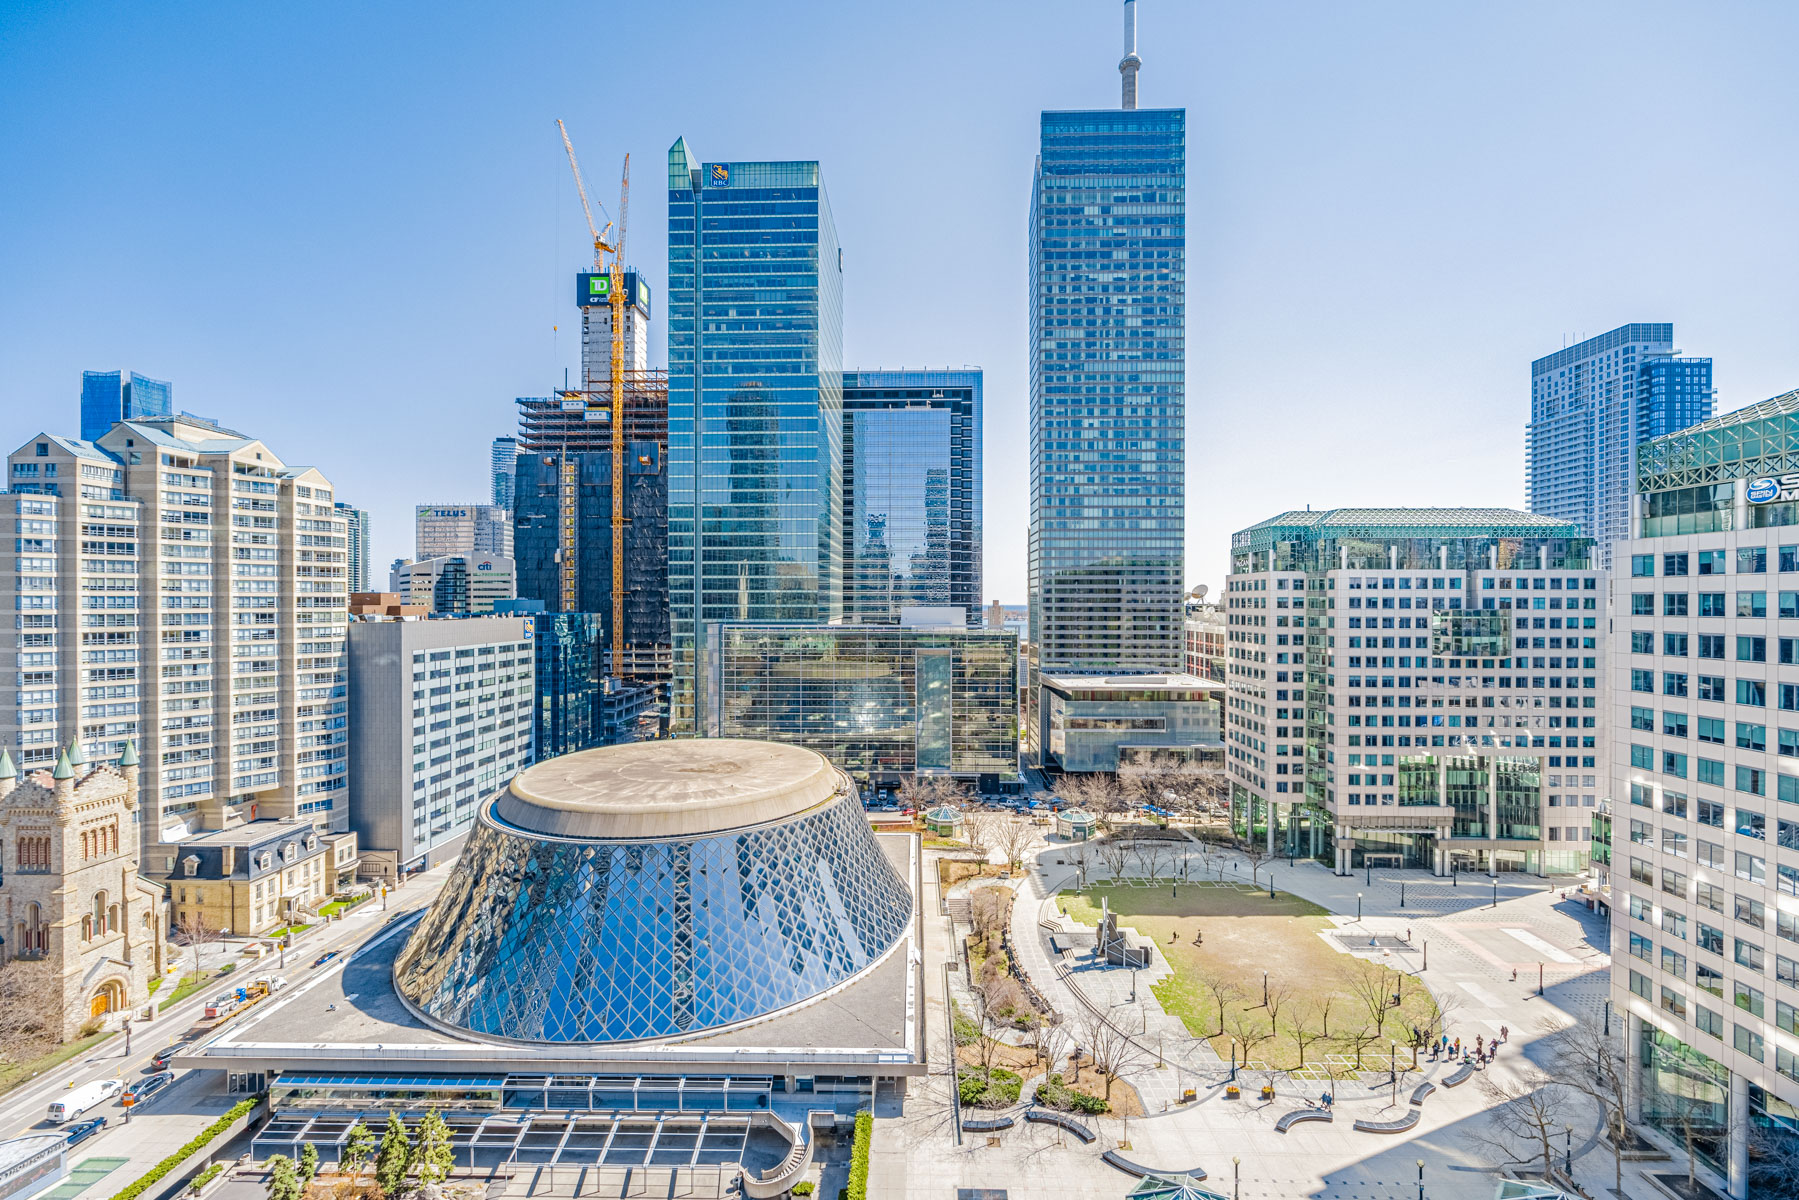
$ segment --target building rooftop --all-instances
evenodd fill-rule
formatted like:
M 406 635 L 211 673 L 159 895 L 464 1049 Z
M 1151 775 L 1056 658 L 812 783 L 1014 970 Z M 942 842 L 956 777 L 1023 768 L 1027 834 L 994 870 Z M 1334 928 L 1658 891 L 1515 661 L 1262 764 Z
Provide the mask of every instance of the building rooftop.
M 823 803 L 845 786 L 844 778 L 823 756 L 798 746 L 739 739 L 685 739 L 677 741 L 661 740 L 592 749 L 551 759 L 521 771 L 495 805 L 495 815 L 507 824 L 526 831 L 559 836 L 618 839 L 688 837 L 787 819 Z
M 1188 674 L 1102 675 L 1053 675 L 1045 674 L 1040 677 L 1043 683 L 1064 691 L 1074 690 L 1087 691 L 1107 690 L 1156 691 L 1179 692 L 1193 690 L 1220 691 L 1224 686 L 1215 681 Z
M 1718 416 L 1685 429 L 1643 442 L 1637 450 L 1637 489 L 1642 492 L 1715 484 L 1736 479 L 1785 474 L 1799 464 L 1799 390 L 1795 390 Z
M 1532 533 L 1551 536 L 1579 536 L 1579 528 L 1574 522 L 1507 508 L 1338 508 L 1327 510 L 1291 510 L 1251 526 L 1242 533 L 1271 528 L 1370 531 L 1386 528 L 1409 531 L 1421 527 L 1479 532 L 1489 532 L 1496 527 L 1527 530 Z
M 1799 412 L 1799 388 L 1769 399 L 1726 413 L 1666 436 L 1670 438 L 1682 438 L 1739 425 L 1747 422 L 1773 418 Z
M 197 847 L 252 846 L 287 836 L 317 831 L 309 822 L 289 819 L 261 819 L 226 829 L 197 833 L 177 843 L 183 850 Z

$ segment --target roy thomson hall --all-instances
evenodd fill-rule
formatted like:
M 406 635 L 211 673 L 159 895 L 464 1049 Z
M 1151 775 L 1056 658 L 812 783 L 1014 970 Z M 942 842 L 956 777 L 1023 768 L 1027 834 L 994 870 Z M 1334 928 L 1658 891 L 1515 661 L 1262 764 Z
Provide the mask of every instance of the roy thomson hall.
M 711 739 L 640 743 L 578 752 L 528 767 L 483 805 L 465 851 L 431 908 L 393 926 L 244 1025 L 176 1060 L 176 1065 L 225 1070 L 233 1091 L 269 1090 L 271 1119 L 255 1137 L 257 1158 L 313 1144 L 333 1160 L 353 1122 L 435 1107 L 451 1126 L 458 1165 L 489 1166 L 503 1162 L 743 1172 L 747 1196 L 779 1196 L 808 1165 L 816 1137 L 877 1101 L 900 1102 L 912 1076 L 924 1074 L 918 848 L 916 836 L 873 833 L 849 777 L 814 751 L 767 742 Z

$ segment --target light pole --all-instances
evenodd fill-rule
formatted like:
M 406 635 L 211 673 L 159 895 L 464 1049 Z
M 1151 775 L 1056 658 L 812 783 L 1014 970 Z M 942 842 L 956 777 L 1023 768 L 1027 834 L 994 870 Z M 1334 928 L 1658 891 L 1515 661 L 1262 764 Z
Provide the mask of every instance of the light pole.
M 1371 863 L 1365 858 L 1365 886 L 1371 887 Z
M 1264 988 L 1263 986 L 1264 996 L 1263 1006 L 1265 1009 L 1268 1005 L 1268 971 L 1263 971 L 1264 983 Z
M 1496 873 L 1492 878 L 1493 892 L 1492 904 L 1491 907 L 1497 908 L 1497 890 L 1498 878 Z
M 1357 916 L 1356 920 L 1360 922 L 1362 918 L 1362 892 L 1357 892 Z
M 1571 1125 L 1565 1125 L 1565 1174 L 1571 1178 L 1572 1174 L 1571 1141 L 1573 1129 Z
M 1401 890 L 1400 908 L 1402 909 L 1406 907 L 1406 883 L 1402 879 Z
M 1418 1159 L 1416 1163 L 1418 1175 L 1418 1192 L 1419 1200 L 1424 1200 L 1424 1184 L 1423 1182 L 1424 1160 Z
M 1544 993 L 1543 963 L 1539 962 L 1539 982 L 1538 995 L 1542 996 Z
M 1423 960 L 1421 970 L 1428 970 L 1428 940 L 1423 941 Z
M 1240 1196 L 1240 1165 L 1241 1159 L 1237 1156 L 1233 1156 L 1232 1160 L 1233 1166 L 1233 1200 L 1239 1200 Z

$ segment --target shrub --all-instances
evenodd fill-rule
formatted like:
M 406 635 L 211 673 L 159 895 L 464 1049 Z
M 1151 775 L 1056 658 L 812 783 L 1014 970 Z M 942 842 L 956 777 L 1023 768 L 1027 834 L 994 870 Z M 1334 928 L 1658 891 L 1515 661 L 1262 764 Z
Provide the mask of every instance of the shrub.
M 815 1190 L 815 1184 L 811 1181 L 802 1181 L 792 1186 L 791 1193 L 795 1196 L 810 1196 Z
M 206 1168 L 190 1182 L 189 1189 L 193 1192 L 197 1193 L 201 1191 L 224 1170 L 225 1164 L 216 1162 Z
M 1100 1114 L 1108 1111 L 1110 1105 L 1102 1098 L 1089 1095 L 1067 1087 L 1060 1074 L 1050 1074 L 1047 1081 L 1036 1089 L 1034 1098 L 1038 1104 L 1064 1111 L 1073 1111 L 1088 1114 Z
M 248 1114 L 259 1101 L 260 1096 L 240 1101 L 179 1149 L 159 1162 L 144 1175 L 114 1195 L 113 1200 L 134 1200 L 166 1176 L 180 1164 L 220 1135 L 233 1123 Z
M 981 1032 L 976 1022 L 962 1013 L 961 1008 L 952 1001 L 952 1027 L 955 1045 L 964 1046 L 976 1044 L 980 1040 Z
M 867 1200 L 872 1116 L 867 1110 L 858 1112 L 855 1121 L 855 1130 L 848 1186 L 844 1190 L 845 1200 Z
M 1022 1083 L 1021 1076 L 1011 1071 L 996 1067 L 984 1072 L 977 1068 L 964 1068 L 959 1072 L 958 1087 L 961 1103 L 965 1105 L 991 1108 L 1004 1107 L 1017 1101 Z

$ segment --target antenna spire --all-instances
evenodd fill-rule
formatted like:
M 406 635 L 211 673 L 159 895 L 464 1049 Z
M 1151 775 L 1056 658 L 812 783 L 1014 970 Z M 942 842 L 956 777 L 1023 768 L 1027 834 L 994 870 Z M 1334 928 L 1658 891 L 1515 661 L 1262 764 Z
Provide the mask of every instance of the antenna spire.
M 1124 55 L 1119 65 L 1122 81 L 1122 107 L 1126 110 L 1135 110 L 1137 106 L 1137 75 L 1142 63 L 1137 53 L 1136 18 L 1136 0 L 1124 0 Z

